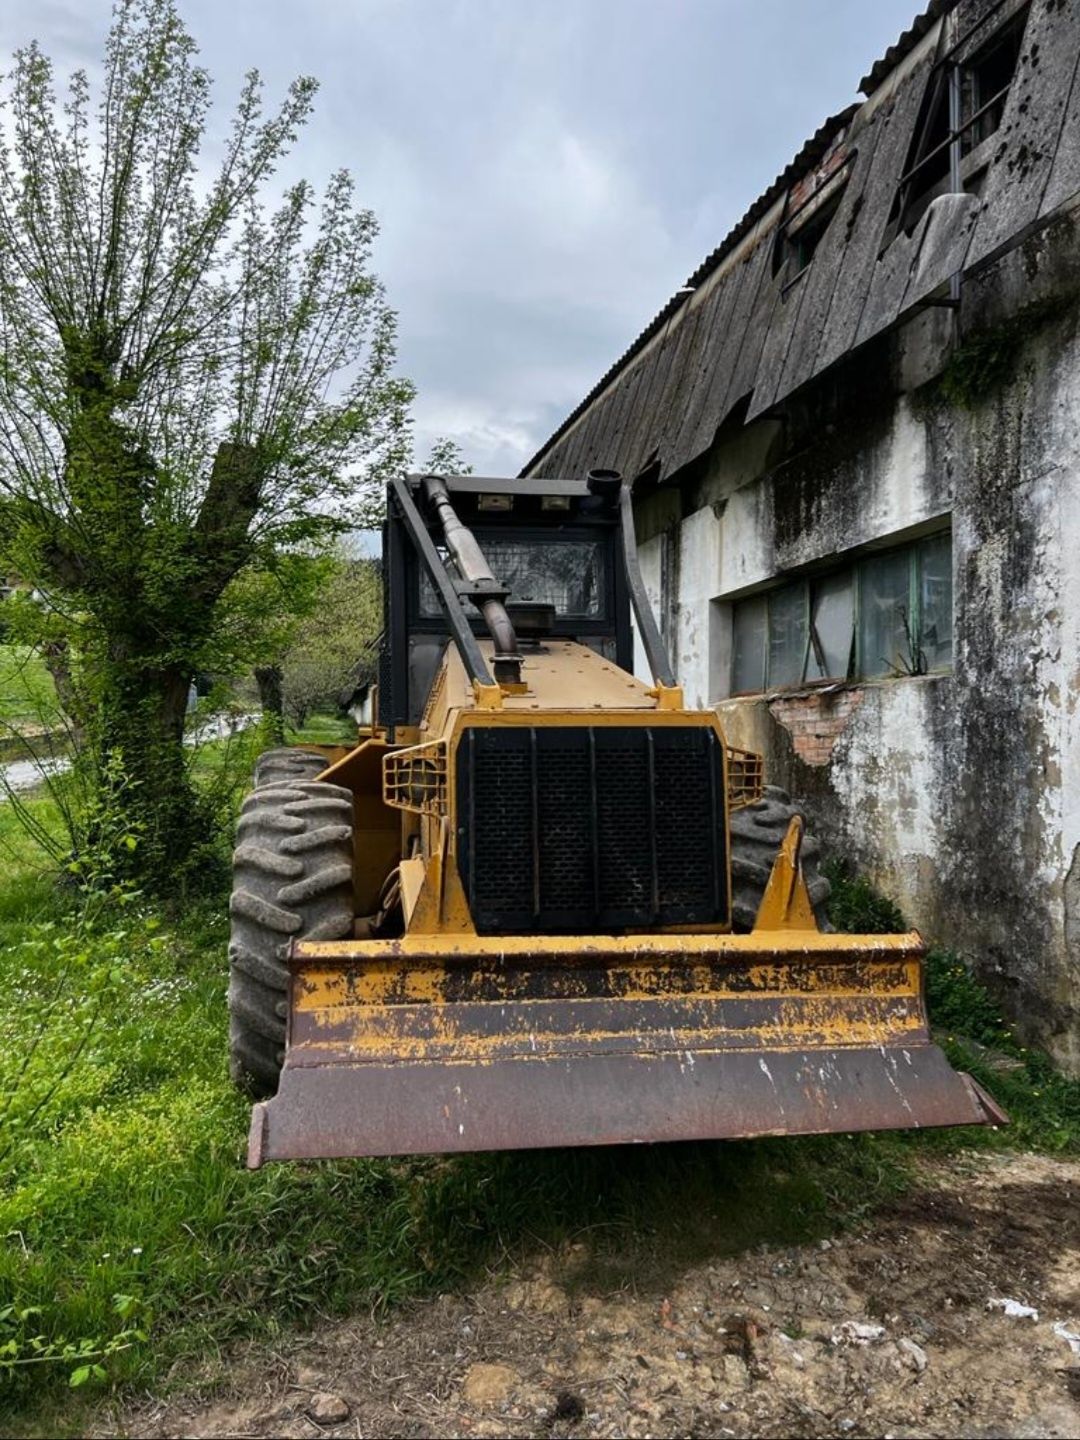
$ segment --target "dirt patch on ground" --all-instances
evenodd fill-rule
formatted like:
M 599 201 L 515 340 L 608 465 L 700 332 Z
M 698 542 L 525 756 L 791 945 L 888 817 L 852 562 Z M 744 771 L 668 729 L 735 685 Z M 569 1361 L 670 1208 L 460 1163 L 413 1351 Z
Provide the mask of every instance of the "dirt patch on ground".
M 384 1323 L 360 1317 L 289 1337 L 272 1350 L 251 1348 L 236 1355 L 228 1389 L 211 1397 L 152 1401 L 109 1419 L 103 1433 L 145 1436 L 573 1437 L 1080 1436 L 1080 1338 L 1080 1258 L 1080 1162 L 1028 1156 L 954 1157 L 926 1175 L 926 1182 L 858 1232 L 812 1246 L 754 1251 L 640 1282 L 608 1258 L 601 1264 L 586 1244 L 577 1244 L 472 1293 L 405 1307 Z

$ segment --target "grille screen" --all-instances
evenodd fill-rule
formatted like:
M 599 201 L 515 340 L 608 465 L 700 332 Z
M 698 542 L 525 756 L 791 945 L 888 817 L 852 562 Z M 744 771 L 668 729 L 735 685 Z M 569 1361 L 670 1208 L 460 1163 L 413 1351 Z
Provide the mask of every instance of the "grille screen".
M 714 733 L 706 727 L 599 727 L 468 728 L 458 749 L 458 863 L 479 933 L 638 928 L 674 924 L 721 924 L 727 922 L 727 871 L 721 753 Z

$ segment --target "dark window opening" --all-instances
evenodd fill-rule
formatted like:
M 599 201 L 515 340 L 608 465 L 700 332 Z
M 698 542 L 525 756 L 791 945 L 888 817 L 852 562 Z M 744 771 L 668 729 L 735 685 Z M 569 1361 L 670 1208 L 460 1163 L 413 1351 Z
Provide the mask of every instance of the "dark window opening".
M 905 546 L 875 553 L 821 575 L 783 584 L 733 604 L 730 682 L 727 693 L 743 694 L 829 682 L 948 671 L 952 664 L 952 534 L 946 530 Z
M 845 168 L 838 181 L 827 182 L 828 196 L 815 196 L 798 211 L 783 222 L 777 231 L 772 258 L 772 273 L 774 277 L 782 275 L 785 288 L 797 280 L 810 265 L 839 208 L 849 169 Z
M 1003 116 L 1007 94 L 1017 67 L 1023 35 L 1025 15 L 1017 17 L 976 54 L 961 70 L 961 124 L 967 126 L 961 136 L 962 153 L 966 155 L 998 129 Z
M 988 157 L 977 153 L 984 142 L 999 128 L 1019 58 L 1027 16 L 1026 6 L 965 60 L 940 63 L 929 82 L 883 238 L 886 247 L 901 229 L 910 236 L 933 199 L 948 193 L 977 192 Z
M 559 618 L 601 618 L 605 603 L 604 547 L 601 541 L 569 540 L 560 537 L 554 540 L 512 541 L 504 539 L 484 539 L 483 553 L 499 583 L 507 588 L 511 602 L 545 602 L 553 605 Z M 420 579 L 420 611 L 425 618 L 437 618 L 441 612 L 435 588 L 424 570 Z M 464 606 L 470 617 L 480 613 L 470 601 Z M 448 560 L 448 568 L 454 574 L 457 568 Z

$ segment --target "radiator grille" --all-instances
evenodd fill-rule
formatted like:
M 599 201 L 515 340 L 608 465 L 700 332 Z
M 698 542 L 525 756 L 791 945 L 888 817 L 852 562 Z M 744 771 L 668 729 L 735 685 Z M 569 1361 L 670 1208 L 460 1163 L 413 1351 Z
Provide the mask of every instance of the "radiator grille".
M 458 751 L 458 863 L 479 933 L 547 932 L 636 928 L 675 924 L 722 924 L 727 922 L 727 868 L 722 757 L 714 732 L 705 727 L 599 727 L 467 728 Z

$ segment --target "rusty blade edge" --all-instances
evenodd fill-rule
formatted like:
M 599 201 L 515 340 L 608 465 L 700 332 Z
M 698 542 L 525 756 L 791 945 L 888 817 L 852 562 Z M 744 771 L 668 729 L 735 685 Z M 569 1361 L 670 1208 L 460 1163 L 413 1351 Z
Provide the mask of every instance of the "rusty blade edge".
M 480 1066 L 431 1062 L 408 1066 L 330 1064 L 308 1069 L 285 1067 L 278 1096 L 253 1108 L 248 1163 L 254 1168 L 267 1161 L 603 1145 L 1008 1123 L 1005 1114 L 971 1077 L 953 1071 L 938 1046 L 920 1045 L 905 1053 L 880 1049 L 647 1056 L 608 1055 L 526 1064 L 511 1060 Z

